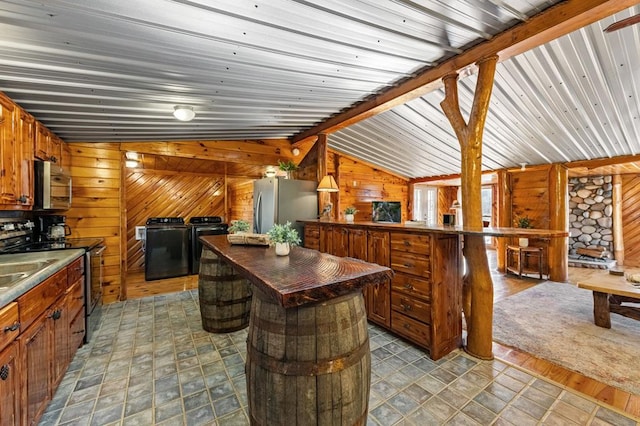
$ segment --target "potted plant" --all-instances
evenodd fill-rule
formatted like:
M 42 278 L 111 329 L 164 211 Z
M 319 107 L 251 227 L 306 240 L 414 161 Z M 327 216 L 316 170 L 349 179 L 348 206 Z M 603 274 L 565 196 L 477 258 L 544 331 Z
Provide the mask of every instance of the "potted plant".
M 237 234 L 240 233 L 248 232 L 250 228 L 250 224 L 246 221 L 241 219 L 237 220 L 235 220 L 230 223 L 232 223 L 228 230 L 231 233 Z
M 353 222 L 354 220 L 354 216 L 358 211 L 355 207 L 351 206 L 345 209 L 345 220 L 348 222 Z
M 278 159 L 278 164 L 279 168 L 281 171 L 285 171 L 287 174 L 286 178 L 288 179 L 291 178 L 291 172 L 295 171 L 299 167 L 291 160 L 287 160 L 289 161 L 282 162 Z
M 516 218 L 515 223 L 515 224 L 517 228 L 529 229 L 533 228 L 532 221 L 528 216 L 521 216 Z M 519 238 L 518 242 L 520 247 L 528 247 L 529 242 L 528 238 Z
M 276 254 L 281 256 L 288 255 L 291 247 L 300 244 L 301 241 L 298 235 L 297 230 L 293 228 L 290 222 L 286 222 L 284 225 L 276 224 L 267 232 L 271 245 L 275 245 L 275 250 Z

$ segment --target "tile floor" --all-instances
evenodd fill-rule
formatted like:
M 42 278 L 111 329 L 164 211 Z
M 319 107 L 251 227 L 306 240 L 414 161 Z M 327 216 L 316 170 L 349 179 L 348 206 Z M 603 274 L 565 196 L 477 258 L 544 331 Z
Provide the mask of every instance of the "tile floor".
M 243 369 L 246 347 L 246 330 L 223 335 L 211 334 L 201 330 L 197 290 L 131 300 L 106 306 L 102 324 L 91 343 L 80 348 L 40 423 L 48 425 L 248 425 L 245 380 Z M 435 363 L 420 350 L 377 327 L 370 326 L 372 361 L 372 379 L 368 425 L 537 425 L 640 425 L 637 421 L 603 405 L 501 361 L 479 361 L 458 350 Z

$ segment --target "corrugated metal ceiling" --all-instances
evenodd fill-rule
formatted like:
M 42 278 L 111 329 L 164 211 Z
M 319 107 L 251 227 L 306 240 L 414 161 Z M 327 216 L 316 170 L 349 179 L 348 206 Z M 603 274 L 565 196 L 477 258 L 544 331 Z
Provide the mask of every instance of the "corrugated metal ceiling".
M 483 139 L 483 170 L 517 167 L 522 163 L 533 165 L 640 154 L 640 58 L 639 52 L 640 24 L 609 34 L 603 33 L 602 29 L 615 20 L 611 17 L 504 62 L 498 64 L 492 98 Z M 332 148 L 385 167 L 401 175 L 412 177 L 457 174 L 460 170 L 460 151 L 458 142 L 439 104 L 444 98 L 443 88 L 391 110 L 330 135 L 329 142 Z M 468 118 L 477 74 L 460 80 L 460 104 Z M 640 6 L 614 16 L 619 20 L 640 12 Z M 367 153 L 362 152 L 368 146 Z
M 82 2 L 61 0 L 39 1 L 0 1 L 0 89 L 67 141 L 285 138 L 296 134 L 492 36 L 559 1 L 437 0 L 288 1 L 86 0 Z M 638 28 L 632 27 L 604 36 L 598 23 L 589 28 L 499 65 L 485 140 L 485 169 L 508 167 L 521 162 L 540 163 L 638 153 L 638 73 Z M 409 178 L 459 172 L 459 150 L 450 128 L 438 105 L 443 93 L 437 91 L 329 136 L 329 146 Z M 185 124 L 170 116 L 175 104 L 193 105 L 197 119 Z M 461 105 L 469 107 L 475 75 L 461 81 Z M 640 10 L 620 12 L 618 19 Z

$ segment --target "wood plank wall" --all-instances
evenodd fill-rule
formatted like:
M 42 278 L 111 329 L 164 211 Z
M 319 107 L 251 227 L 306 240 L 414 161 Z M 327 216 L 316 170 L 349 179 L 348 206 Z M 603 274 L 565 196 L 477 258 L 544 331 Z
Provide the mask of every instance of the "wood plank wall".
M 241 219 L 253 224 L 253 179 L 230 178 L 227 182 L 228 187 L 227 191 L 229 214 L 229 221 Z
M 635 267 L 640 267 L 640 207 L 640 175 L 636 174 L 632 175 L 622 175 L 622 193 L 624 194 L 622 198 L 622 230 L 624 242 L 624 266 Z
M 532 221 L 533 228 L 548 228 L 550 223 L 550 194 L 549 187 L 551 167 L 549 166 L 530 167 L 525 171 L 510 171 L 511 181 L 511 191 L 512 221 L 519 217 L 528 216 Z
M 398 177 L 366 164 L 330 151 L 328 165 L 328 173 L 334 174 L 340 189 L 338 202 L 332 197 L 334 205 L 334 214 L 339 220 L 344 220 L 344 211 L 346 207 L 353 206 L 358 210 L 355 216 L 356 221 L 372 221 L 372 201 L 400 201 L 402 206 L 402 221 L 407 220 L 409 212 L 408 208 L 409 200 L 408 193 L 409 189 L 408 180 Z
M 135 226 L 144 226 L 149 217 L 183 217 L 186 223 L 192 216 L 225 216 L 224 187 L 224 177 L 191 173 L 142 169 L 127 169 L 125 181 L 126 189 L 127 227 L 127 271 L 139 271 L 144 269 L 144 255 L 140 241 L 135 240 Z
M 103 255 L 104 268 L 103 275 L 103 303 L 110 303 L 120 300 L 122 287 L 121 267 L 123 259 L 121 253 L 121 214 L 122 210 L 121 201 L 121 156 L 118 144 L 108 143 L 94 143 L 88 144 L 70 143 L 71 153 L 71 171 L 73 186 L 73 194 L 72 208 L 66 212 L 67 221 L 72 231 L 71 237 L 75 238 L 94 237 L 105 237 L 106 249 Z

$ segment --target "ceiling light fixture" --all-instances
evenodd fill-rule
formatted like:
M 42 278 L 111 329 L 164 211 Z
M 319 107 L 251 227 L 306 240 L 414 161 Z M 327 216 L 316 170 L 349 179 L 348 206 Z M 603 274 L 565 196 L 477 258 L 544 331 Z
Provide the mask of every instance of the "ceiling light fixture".
M 292 151 L 293 156 L 298 156 L 300 154 L 300 150 L 297 148 L 293 148 Z
M 525 170 L 528 163 L 526 162 L 521 162 L 523 163 L 519 163 L 521 167 L 520 170 L 524 171 Z
M 317 189 L 317 191 L 324 192 L 338 192 L 339 188 L 334 178 L 330 175 L 325 175 L 327 176 L 324 176 L 319 185 Z
M 125 162 L 125 166 L 128 168 L 137 168 L 139 164 L 137 161 L 133 160 L 126 160 Z
M 175 118 L 181 121 L 191 121 L 195 117 L 195 113 L 193 107 L 185 105 L 175 105 L 173 114 Z

